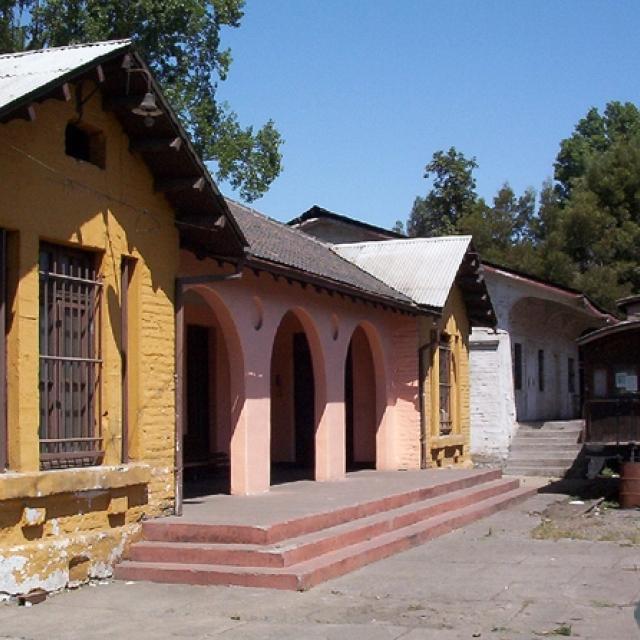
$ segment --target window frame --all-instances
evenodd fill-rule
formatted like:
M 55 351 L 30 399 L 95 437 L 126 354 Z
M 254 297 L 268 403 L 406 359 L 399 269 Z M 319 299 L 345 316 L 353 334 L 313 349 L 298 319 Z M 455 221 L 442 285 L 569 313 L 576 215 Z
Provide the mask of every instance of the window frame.
M 99 465 L 104 456 L 101 424 L 102 408 L 102 342 L 101 337 L 102 315 L 102 281 L 98 271 L 98 255 L 82 249 L 41 242 L 39 256 L 39 351 L 40 371 L 39 390 L 40 412 L 39 438 L 40 466 L 42 470 Z
M 438 344 L 438 391 L 439 433 L 440 436 L 447 436 L 454 432 L 453 397 L 453 351 L 451 341 L 451 337 L 446 334 L 442 334 Z M 447 408 L 443 408 L 443 394 L 446 401 Z M 443 370 L 443 365 L 447 366 Z

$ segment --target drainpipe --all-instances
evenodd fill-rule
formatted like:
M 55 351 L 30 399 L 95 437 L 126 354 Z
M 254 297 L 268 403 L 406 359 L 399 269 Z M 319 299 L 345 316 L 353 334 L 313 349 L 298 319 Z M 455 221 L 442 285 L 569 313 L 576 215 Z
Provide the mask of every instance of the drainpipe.
M 241 279 L 244 260 L 239 260 L 233 273 L 229 274 L 214 274 L 198 276 L 186 276 L 176 278 L 175 283 L 175 382 L 175 466 L 174 470 L 175 484 L 175 515 L 181 516 L 183 504 L 183 473 L 184 469 L 183 452 L 183 440 L 185 412 L 184 385 L 185 372 L 184 351 L 185 321 L 184 316 L 184 297 L 185 287 L 190 286 L 237 279 Z

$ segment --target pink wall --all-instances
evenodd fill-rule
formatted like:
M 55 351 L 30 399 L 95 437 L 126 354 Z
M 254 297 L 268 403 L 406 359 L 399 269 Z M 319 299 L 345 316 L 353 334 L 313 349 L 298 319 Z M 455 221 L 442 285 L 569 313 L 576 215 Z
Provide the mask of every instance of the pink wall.
M 417 336 L 417 318 L 335 294 L 330 295 L 324 291 L 263 272 L 254 273 L 251 269 L 244 269 L 242 278 L 202 285 L 191 285 L 207 302 L 214 312 L 229 353 L 229 386 L 231 434 L 231 489 L 234 494 L 253 494 L 267 491 L 270 485 L 271 421 L 271 403 L 284 402 L 283 398 L 271 397 L 271 358 L 277 330 L 286 313 L 292 310 L 303 329 L 310 346 L 316 386 L 315 401 L 317 426 L 315 440 L 316 455 L 315 478 L 319 480 L 341 479 L 345 473 L 345 433 L 344 380 L 347 349 L 355 328 L 361 325 L 368 338 L 375 371 L 377 432 L 376 437 L 376 467 L 380 469 L 419 468 L 419 438 Z M 181 275 L 206 275 L 232 271 L 230 266 L 222 268 L 213 260 L 197 260 L 187 252 L 182 252 Z M 287 428 L 274 423 L 274 437 L 286 439 Z

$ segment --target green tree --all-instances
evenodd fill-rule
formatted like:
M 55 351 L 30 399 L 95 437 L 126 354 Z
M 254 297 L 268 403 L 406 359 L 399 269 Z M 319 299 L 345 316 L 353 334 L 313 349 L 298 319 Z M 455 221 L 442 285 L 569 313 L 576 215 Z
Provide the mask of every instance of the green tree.
M 426 165 L 424 175 L 427 179 L 433 177 L 432 188 L 425 197 L 416 197 L 407 225 L 408 236 L 431 236 L 455 233 L 458 222 L 463 216 L 471 211 L 478 197 L 475 191 L 476 183 L 472 173 L 477 166 L 475 158 L 468 159 L 452 146 L 448 151 L 438 151 L 434 153 L 431 162 Z
M 535 235 L 536 231 L 536 222 L 535 207 L 536 195 L 534 189 L 527 189 L 519 198 L 507 182 L 499 190 L 493 200 L 492 206 L 487 205 L 483 199 L 479 199 L 470 212 L 463 216 L 457 224 L 457 232 L 473 235 L 475 246 L 485 260 L 506 266 L 535 273 L 541 269 L 536 253 Z
M 640 291 L 639 247 L 640 243 L 640 110 L 631 103 L 610 102 L 602 114 L 592 108 L 577 125 L 573 135 L 562 141 L 555 167 L 556 173 L 558 199 L 553 223 L 545 231 L 543 245 L 546 264 L 559 250 L 574 265 L 572 284 L 583 290 L 603 305 L 613 308 L 615 299 L 634 291 Z
M 0 0 L 0 53 L 87 42 L 131 37 L 161 84 L 170 102 L 190 134 L 198 151 L 206 161 L 215 162 L 217 179 L 229 182 L 245 200 L 251 201 L 263 194 L 281 171 L 281 137 L 271 120 L 258 129 L 242 126 L 229 105 L 216 99 L 218 84 L 226 79 L 232 59 L 229 49 L 222 48 L 220 34 L 222 27 L 238 28 L 243 14 L 244 0 L 86 0 Z
M 396 233 L 400 234 L 404 234 L 405 233 L 403 221 L 398 219 L 393 226 L 391 230 Z
M 573 133 L 570 137 L 561 141 L 560 148 L 554 165 L 557 184 L 559 192 L 564 199 L 569 199 L 574 183 L 584 176 L 593 160 L 610 149 L 617 143 L 631 138 L 640 132 L 640 110 L 632 103 L 622 103 L 614 101 L 607 104 L 602 115 L 597 108 L 591 108 L 577 124 Z

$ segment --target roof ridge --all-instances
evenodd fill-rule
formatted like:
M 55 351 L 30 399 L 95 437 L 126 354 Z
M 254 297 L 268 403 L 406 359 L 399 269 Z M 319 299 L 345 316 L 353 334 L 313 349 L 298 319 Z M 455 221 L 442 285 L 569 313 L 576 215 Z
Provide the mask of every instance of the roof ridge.
M 255 209 L 237 201 L 227 196 L 224 196 L 226 200 L 244 209 L 253 215 L 264 219 L 270 223 L 287 230 L 287 232 L 291 233 L 297 236 L 302 237 L 307 241 L 313 242 L 326 248 L 331 249 L 331 245 L 321 241 L 314 237 L 300 230 L 290 226 L 271 217 Z
M 0 59 L 7 58 L 15 58 L 38 54 L 44 54 L 64 50 L 80 48 L 86 48 L 99 46 L 120 44 L 125 45 L 132 44 L 132 38 L 125 38 L 123 39 L 117 39 L 91 42 L 87 43 L 78 43 L 53 47 L 47 47 L 38 49 L 13 52 L 2 54 L 0 54 Z
M 321 247 L 330 253 L 333 258 L 337 258 L 340 262 L 348 265 L 370 279 L 374 280 L 388 290 L 404 298 L 403 302 L 413 304 L 411 297 L 393 287 L 365 269 L 337 253 L 331 245 L 315 238 L 303 231 L 290 227 L 286 224 L 274 219 L 255 209 L 237 201 L 227 196 L 224 196 L 227 202 L 242 209 L 249 214 L 255 217 L 266 221 L 270 224 L 276 226 L 290 234 L 302 239 L 306 242 L 312 243 Z M 334 276 L 324 275 L 322 277 L 328 281 L 340 284 L 354 285 L 343 280 L 332 277 Z M 284 265 L 302 272 L 309 272 L 304 269 L 290 265 L 284 262 L 277 262 Z M 370 293 L 388 298 L 391 296 L 387 295 L 370 291 Z M 356 285 L 355 288 L 365 291 L 367 290 Z
M 472 239 L 471 235 L 464 234 L 462 235 L 455 235 L 424 237 L 416 237 L 400 238 L 381 240 L 374 240 L 358 242 L 344 243 L 333 243 L 333 246 L 344 247 L 359 247 L 380 245 L 381 243 L 398 245 L 402 244 L 418 242 L 437 242 L 461 240 L 467 240 L 469 243 Z

